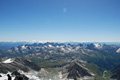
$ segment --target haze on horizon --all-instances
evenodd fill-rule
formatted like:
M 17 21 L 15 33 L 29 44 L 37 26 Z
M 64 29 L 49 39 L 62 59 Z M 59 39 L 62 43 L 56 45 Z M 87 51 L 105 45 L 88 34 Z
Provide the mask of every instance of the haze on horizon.
M 95 42 L 93 41 L 102 42 L 120 42 L 120 4 L 120 0 L 0 0 L 0 41 L 22 41 L 20 40 L 26 41 L 30 41 L 34 40 L 41 41 L 70 41 Z

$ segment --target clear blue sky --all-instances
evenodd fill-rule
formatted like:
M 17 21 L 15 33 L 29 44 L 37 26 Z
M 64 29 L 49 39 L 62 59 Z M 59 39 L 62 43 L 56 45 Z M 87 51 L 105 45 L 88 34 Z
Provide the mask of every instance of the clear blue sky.
M 120 41 L 120 0 L 0 0 L 0 40 L 3 41 L 12 40 L 10 41 L 28 40 L 53 41 Z

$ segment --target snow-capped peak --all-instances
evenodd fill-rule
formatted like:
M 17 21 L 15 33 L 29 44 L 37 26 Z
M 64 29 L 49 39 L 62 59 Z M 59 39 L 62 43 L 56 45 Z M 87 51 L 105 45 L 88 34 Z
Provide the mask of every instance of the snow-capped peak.
M 49 44 L 48 46 L 51 47 L 53 46 Z
M 23 49 L 27 49 L 26 48 L 24 45 L 20 47 Z
M 101 44 L 97 43 L 96 43 L 93 45 L 97 48 L 102 48 Z

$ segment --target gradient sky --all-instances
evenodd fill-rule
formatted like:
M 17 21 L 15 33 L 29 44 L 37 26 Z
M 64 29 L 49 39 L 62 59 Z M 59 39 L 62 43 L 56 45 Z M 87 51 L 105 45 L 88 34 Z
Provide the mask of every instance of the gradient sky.
M 102 41 L 106 42 L 109 41 L 117 42 L 115 41 L 120 41 L 120 0 L 0 0 L 0 41 L 5 41 L 12 40 L 10 41 L 30 40 L 50 41 L 98 41 Z

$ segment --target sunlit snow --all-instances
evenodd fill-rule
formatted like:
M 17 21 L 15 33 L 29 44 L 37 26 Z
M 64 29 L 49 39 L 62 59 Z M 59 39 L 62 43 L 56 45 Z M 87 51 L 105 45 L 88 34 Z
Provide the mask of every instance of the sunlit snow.
M 14 61 L 12 59 L 8 59 L 2 62 L 3 63 L 10 63 Z

